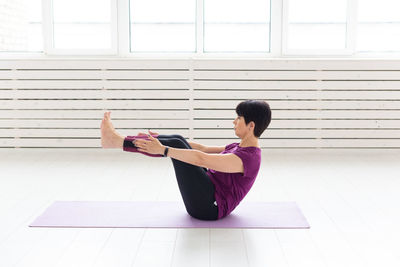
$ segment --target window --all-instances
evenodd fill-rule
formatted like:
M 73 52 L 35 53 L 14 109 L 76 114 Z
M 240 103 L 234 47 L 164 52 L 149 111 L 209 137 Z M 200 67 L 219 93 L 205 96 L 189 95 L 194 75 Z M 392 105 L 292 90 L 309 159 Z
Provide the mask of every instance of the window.
M 196 52 L 196 0 L 130 0 L 130 48 L 131 52 Z
M 285 8 L 287 19 L 285 25 L 286 33 L 284 31 L 286 51 L 295 51 L 300 52 L 299 50 L 329 51 L 330 50 L 344 50 L 346 47 L 347 0 L 287 0 Z
M 43 51 L 42 17 L 41 6 L 41 0 L 22 0 L 18 1 L 12 0 L 2 0 L 0 3 L 0 51 L 5 52 L 39 52 Z
M 400 51 L 400 13 L 399 15 L 400 3 L 398 0 L 382 0 L 378 1 L 372 0 L 358 0 L 358 12 L 357 35 L 357 50 L 365 52 L 372 51 L 388 52 L 389 51 Z
M 116 13 L 115 0 L 51 0 L 51 14 L 49 14 L 51 26 L 49 42 L 48 46 L 51 53 L 95 53 L 97 52 L 106 53 L 116 49 L 116 45 L 112 43 L 116 41 L 116 28 L 114 29 L 116 25 L 116 17 L 113 19 L 113 12 Z
M 204 5 L 204 52 L 269 52 L 270 34 L 270 0 L 205 0 Z
M 268 57 L 301 56 L 392 57 L 400 55 L 400 0 L 394 0 L 155 0 L 0 0 L 0 55 L 13 57 L 17 52 L 26 53 L 39 52 L 43 55 L 114 55 L 119 57 L 140 56 L 219 56 Z

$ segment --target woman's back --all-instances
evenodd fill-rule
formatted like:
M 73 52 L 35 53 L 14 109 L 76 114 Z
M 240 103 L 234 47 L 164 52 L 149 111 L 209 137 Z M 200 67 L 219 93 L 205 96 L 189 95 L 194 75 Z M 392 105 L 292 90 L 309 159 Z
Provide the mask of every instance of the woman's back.
M 224 150 L 220 154 L 232 153 L 240 157 L 243 163 L 244 171 L 243 173 L 226 173 L 217 171 L 210 169 L 206 172 L 215 186 L 215 197 L 218 207 L 218 219 L 226 216 L 231 213 L 240 202 L 246 195 L 251 188 L 257 176 L 261 162 L 261 149 L 258 147 L 240 147 L 238 143 L 233 143 L 226 146 Z

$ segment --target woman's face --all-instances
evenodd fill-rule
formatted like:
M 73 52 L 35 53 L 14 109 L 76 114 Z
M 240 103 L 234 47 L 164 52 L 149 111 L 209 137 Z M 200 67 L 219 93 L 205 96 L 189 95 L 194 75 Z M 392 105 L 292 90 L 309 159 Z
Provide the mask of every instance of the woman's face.
M 240 138 L 242 138 L 246 137 L 249 133 L 253 131 L 252 128 L 252 127 L 254 124 L 254 122 L 250 122 L 247 126 L 243 116 L 237 116 L 235 120 L 233 122 L 235 130 L 235 134 Z
M 237 116 L 235 120 L 233 122 L 235 130 L 235 134 L 239 137 L 240 137 L 244 136 L 246 130 L 246 126 L 244 117 L 242 116 Z

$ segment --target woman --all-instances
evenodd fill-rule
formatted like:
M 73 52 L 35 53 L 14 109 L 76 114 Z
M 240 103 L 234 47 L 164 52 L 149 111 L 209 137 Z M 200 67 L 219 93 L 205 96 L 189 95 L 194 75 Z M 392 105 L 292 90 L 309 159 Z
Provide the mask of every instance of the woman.
M 236 136 L 241 139 L 241 143 L 234 143 L 219 147 L 210 147 L 192 142 L 188 142 L 180 135 L 162 135 L 149 131 L 150 135 L 141 133 L 136 136 L 129 136 L 125 137 L 116 132 L 110 120 L 110 112 L 105 112 L 101 127 L 101 142 L 103 148 L 121 148 L 125 151 L 137 152 L 154 157 L 169 156 L 172 160 L 179 188 L 188 214 L 195 218 L 203 220 L 218 220 L 230 214 L 245 196 L 253 185 L 259 170 L 261 161 L 261 151 L 258 139 L 271 122 L 271 111 L 269 106 L 265 101 L 255 100 L 247 100 L 238 104 L 236 108 L 237 118 L 233 121 Z

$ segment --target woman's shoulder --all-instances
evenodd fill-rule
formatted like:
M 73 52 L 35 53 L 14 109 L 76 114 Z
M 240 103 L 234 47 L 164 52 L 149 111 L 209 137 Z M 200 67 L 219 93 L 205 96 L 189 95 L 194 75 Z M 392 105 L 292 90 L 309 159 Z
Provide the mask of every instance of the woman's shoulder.
M 232 148 L 239 145 L 239 143 L 232 143 L 227 145 L 226 144 L 225 149 L 227 149 Z
M 237 147 L 237 149 L 244 150 L 249 150 L 254 151 L 252 150 L 261 151 L 261 148 L 257 146 L 253 146 L 241 147 L 239 142 L 234 142 L 236 143 L 232 143 L 225 146 L 225 149 L 229 149 L 232 148 Z

